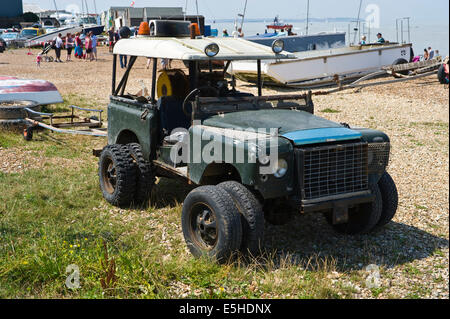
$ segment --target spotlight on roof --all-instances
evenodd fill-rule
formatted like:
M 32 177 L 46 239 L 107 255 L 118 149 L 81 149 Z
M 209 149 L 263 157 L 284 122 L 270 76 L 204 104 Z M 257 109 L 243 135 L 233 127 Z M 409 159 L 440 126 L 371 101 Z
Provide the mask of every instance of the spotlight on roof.
M 219 46 L 215 43 L 210 43 L 205 47 L 204 51 L 207 56 L 211 58 L 216 56 L 219 52 L 220 50 Z
M 272 49 L 275 54 L 280 54 L 284 49 L 284 41 L 280 40 L 275 40 L 272 44 Z

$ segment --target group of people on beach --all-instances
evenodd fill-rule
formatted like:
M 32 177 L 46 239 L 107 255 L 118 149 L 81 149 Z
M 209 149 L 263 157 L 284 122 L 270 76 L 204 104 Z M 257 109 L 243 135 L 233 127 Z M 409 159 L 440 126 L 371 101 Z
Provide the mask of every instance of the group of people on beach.
M 75 58 L 82 60 L 91 61 L 97 61 L 97 51 L 98 39 L 96 35 L 91 31 L 85 35 L 83 43 L 80 32 L 74 34 L 68 33 L 64 38 L 60 32 L 57 37 L 49 43 L 45 43 L 45 47 L 51 46 L 54 49 L 56 57 L 54 61 L 62 63 L 61 57 L 61 53 L 64 48 L 67 51 L 66 62 L 72 61 L 72 51 Z M 42 54 L 38 54 L 36 61 L 37 66 L 40 67 L 40 63 L 42 60 Z

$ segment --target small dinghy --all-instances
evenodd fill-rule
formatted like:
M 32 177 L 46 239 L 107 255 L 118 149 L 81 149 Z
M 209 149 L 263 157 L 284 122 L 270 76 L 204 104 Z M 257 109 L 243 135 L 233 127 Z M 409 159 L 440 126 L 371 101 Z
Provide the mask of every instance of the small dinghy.
M 58 103 L 62 103 L 63 100 L 55 85 L 47 81 L 41 80 L 20 79 L 15 77 L 7 76 L 0 76 L 0 101 L 22 100 L 33 101 L 40 105 L 45 105 Z

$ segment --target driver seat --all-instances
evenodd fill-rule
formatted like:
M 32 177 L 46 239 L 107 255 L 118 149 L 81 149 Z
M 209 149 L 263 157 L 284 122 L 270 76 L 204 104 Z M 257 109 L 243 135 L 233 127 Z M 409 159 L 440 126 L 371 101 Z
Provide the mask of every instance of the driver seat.
M 182 109 L 183 101 L 177 97 L 171 96 L 164 96 L 158 99 L 158 105 L 160 124 L 162 136 L 165 137 L 170 135 L 174 129 L 181 128 L 189 129 L 191 125 L 191 116 L 186 116 Z

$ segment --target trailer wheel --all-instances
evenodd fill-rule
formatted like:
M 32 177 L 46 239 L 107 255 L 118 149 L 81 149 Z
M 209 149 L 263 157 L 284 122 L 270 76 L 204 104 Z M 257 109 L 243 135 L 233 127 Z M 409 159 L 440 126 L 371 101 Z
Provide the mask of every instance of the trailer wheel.
M 350 235 L 366 234 L 374 230 L 380 220 L 382 212 L 382 196 L 378 185 L 373 185 L 371 188 L 372 192 L 375 196 L 374 202 L 370 203 L 363 204 L 349 210 L 349 218 L 348 222 L 343 224 L 333 225 L 332 212 L 326 212 L 325 215 L 327 222 L 339 233 Z
M 241 217 L 232 197 L 224 189 L 214 186 L 203 186 L 195 189 L 187 196 L 184 202 L 182 212 L 182 227 L 185 240 L 188 247 L 192 254 L 196 257 L 206 256 L 222 263 L 229 261 L 241 246 L 242 234 Z
M 378 228 L 382 227 L 388 224 L 394 217 L 396 213 L 398 206 L 398 193 L 397 188 L 394 181 L 390 175 L 386 171 L 378 183 L 379 188 L 381 193 L 382 201 L 382 210 L 381 217 L 377 225 L 377 229 Z
M 27 141 L 31 141 L 33 138 L 33 127 L 31 126 L 28 127 L 23 130 L 23 136 L 26 142 Z
M 234 181 L 230 181 L 219 184 L 218 186 L 226 190 L 232 197 L 241 215 L 242 233 L 242 242 L 240 250 L 243 254 L 249 254 L 252 256 L 258 255 L 262 249 L 264 237 L 264 214 L 260 203 L 250 190 L 249 190 L 243 185 Z
M 128 206 L 133 202 L 136 186 L 136 165 L 131 158 L 129 150 L 121 145 L 114 144 L 106 146 L 101 153 L 99 161 L 99 177 L 100 185 L 104 198 L 111 204 L 118 207 L 123 207 Z
M 404 64 L 406 64 L 409 62 L 405 59 L 401 58 L 398 59 L 393 62 L 392 66 Z M 409 74 L 409 71 L 399 71 L 401 72 L 397 72 L 400 74 L 406 76 Z M 394 75 L 395 78 L 401 78 L 397 75 Z
M 134 200 L 136 204 L 145 204 L 149 200 L 154 185 L 156 181 L 154 173 L 151 164 L 144 158 L 141 147 L 138 143 L 127 144 L 128 149 L 132 158 L 135 163 L 136 169 L 136 190 Z

